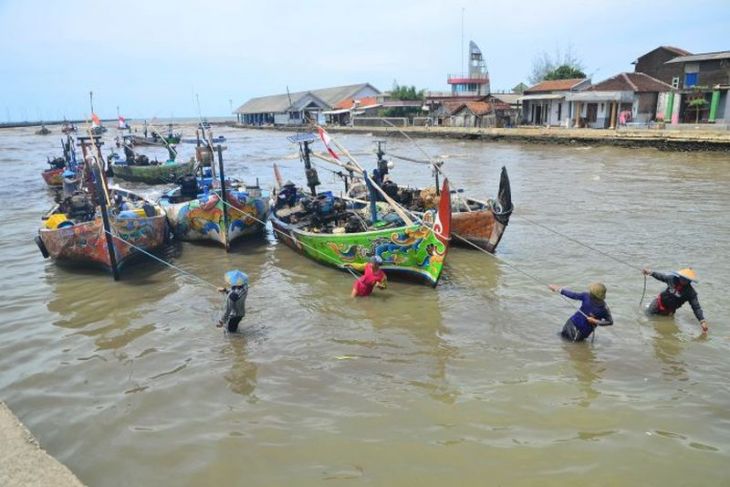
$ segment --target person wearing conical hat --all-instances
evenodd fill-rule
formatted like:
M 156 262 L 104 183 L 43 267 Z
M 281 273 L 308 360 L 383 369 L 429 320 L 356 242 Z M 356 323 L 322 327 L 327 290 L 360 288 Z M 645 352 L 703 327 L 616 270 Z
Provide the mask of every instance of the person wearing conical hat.
M 642 269 L 642 273 L 652 277 L 667 284 L 667 288 L 656 297 L 647 307 L 647 313 L 652 315 L 656 314 L 660 315 L 669 316 L 673 315 L 685 302 L 689 302 L 692 309 L 702 328 L 703 333 L 707 333 L 708 325 L 704 317 L 702 309 L 699 302 L 696 290 L 692 287 L 692 283 L 697 282 L 697 273 L 690 267 L 665 274 L 664 273 L 654 272 L 647 268 Z
M 605 301 L 606 293 L 606 288 L 603 283 L 597 282 L 590 285 L 587 292 L 580 293 L 571 291 L 554 284 L 548 286 L 553 292 L 557 292 L 571 299 L 581 301 L 581 306 L 579 310 L 567 320 L 561 332 L 561 336 L 566 339 L 575 342 L 582 341 L 589 337 L 594 331 L 596 326 L 610 326 L 614 324 L 610 310 Z
M 238 329 L 239 323 L 245 315 L 245 303 L 248 291 L 249 278 L 245 273 L 238 270 L 232 270 L 225 273 L 224 277 L 227 284 L 231 286 L 230 289 L 225 288 L 218 288 L 218 291 L 227 293 L 226 305 L 224 313 L 216 327 L 222 327 L 226 324 L 228 332 L 235 333 Z

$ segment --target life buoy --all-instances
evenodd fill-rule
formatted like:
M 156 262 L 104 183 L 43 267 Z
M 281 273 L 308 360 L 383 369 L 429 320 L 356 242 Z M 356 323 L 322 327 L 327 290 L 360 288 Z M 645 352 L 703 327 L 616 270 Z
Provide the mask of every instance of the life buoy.
M 34 240 L 44 258 L 48 258 L 49 254 L 40 236 L 35 236 Z

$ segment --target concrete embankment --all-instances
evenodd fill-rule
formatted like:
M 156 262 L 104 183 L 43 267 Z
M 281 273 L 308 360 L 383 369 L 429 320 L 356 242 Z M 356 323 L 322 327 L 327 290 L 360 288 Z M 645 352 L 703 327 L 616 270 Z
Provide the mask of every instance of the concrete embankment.
M 500 141 L 551 144 L 607 145 L 623 147 L 653 147 L 661 150 L 678 151 L 730 151 L 730 130 L 697 126 L 674 129 L 623 129 L 618 130 L 598 129 L 530 128 L 523 127 L 515 128 L 491 128 L 487 129 L 455 127 L 408 127 L 400 129 L 411 137 L 428 138 L 439 138 L 496 142 Z M 399 130 L 392 127 L 326 127 L 331 133 L 370 133 L 376 136 L 402 136 Z M 291 131 L 290 127 L 280 129 Z
M 15 416 L 5 404 L 0 401 L 0 486 L 7 487 L 33 486 L 64 487 L 82 487 L 83 485 L 69 469 L 52 457 L 41 448 L 35 438 Z

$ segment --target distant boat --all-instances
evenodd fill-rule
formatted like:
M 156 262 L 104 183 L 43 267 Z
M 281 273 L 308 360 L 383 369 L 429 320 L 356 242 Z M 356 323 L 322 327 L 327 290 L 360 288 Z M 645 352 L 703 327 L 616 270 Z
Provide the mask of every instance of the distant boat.
M 225 137 L 221 135 L 209 139 L 209 140 L 211 144 L 217 144 L 222 143 L 226 141 Z M 196 144 L 198 143 L 198 139 L 196 138 L 181 138 L 180 142 L 188 144 Z M 203 144 L 205 144 L 204 140 L 199 141 Z
M 172 150 L 169 150 L 169 159 L 163 162 L 154 161 L 150 161 L 148 157 L 142 154 L 136 154 L 128 145 L 124 145 L 125 159 L 121 159 L 116 153 L 109 157 L 114 176 L 120 179 L 133 182 L 140 182 L 151 185 L 160 184 L 169 184 L 174 183 L 181 177 L 194 171 L 195 163 L 193 159 L 187 162 L 175 162 L 176 153 Z M 125 137 L 127 140 L 130 136 Z
M 62 124 L 61 132 L 68 135 L 69 134 L 76 132 L 77 130 L 76 126 L 72 123 L 66 122 L 64 122 L 63 126 Z
M 49 187 L 61 187 L 63 183 L 63 174 L 66 169 L 74 169 L 76 162 L 76 158 L 73 138 L 67 134 L 67 141 L 62 141 L 63 156 L 56 157 L 52 159 L 47 158 L 47 162 L 50 167 L 41 173 L 44 180 Z
M 49 130 L 45 125 L 42 125 L 42 127 L 34 133 L 37 135 L 49 135 L 51 132 L 50 128 Z

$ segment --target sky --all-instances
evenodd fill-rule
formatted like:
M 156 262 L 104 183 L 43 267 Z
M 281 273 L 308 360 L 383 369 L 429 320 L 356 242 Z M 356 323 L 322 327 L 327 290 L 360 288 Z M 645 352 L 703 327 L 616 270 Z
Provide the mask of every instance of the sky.
M 202 116 L 224 116 L 252 97 L 357 83 L 368 82 L 384 92 L 396 83 L 434 91 L 448 91 L 447 73 L 460 73 L 469 40 L 474 40 L 483 52 L 489 69 L 492 91 L 507 90 L 528 79 L 534 58 L 544 51 L 549 54 L 570 49 L 582 62 L 594 83 L 633 68 L 632 60 L 661 45 L 672 45 L 695 53 L 730 49 L 730 0 L 681 2 L 646 0 L 478 1 L 396 0 L 363 2 L 319 0 L 114 0 L 0 0 L 0 121 L 89 118 L 89 90 L 94 92 L 94 109 L 102 118 L 114 118 L 117 108 L 129 119 L 198 116 L 197 93 Z

